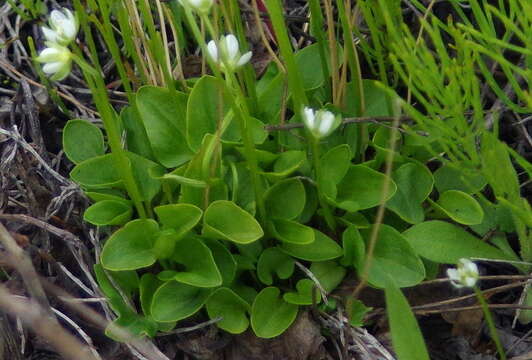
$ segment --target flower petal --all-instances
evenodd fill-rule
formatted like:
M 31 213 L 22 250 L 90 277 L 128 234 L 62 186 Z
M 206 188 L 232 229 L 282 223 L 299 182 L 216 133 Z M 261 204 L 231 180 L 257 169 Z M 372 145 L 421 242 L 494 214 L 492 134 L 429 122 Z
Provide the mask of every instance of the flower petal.
M 242 66 L 247 63 L 248 63 L 252 56 L 252 52 L 250 51 L 248 52 L 247 52 L 243 55 L 242 55 L 238 61 L 237 65 L 238 67 Z
M 46 40 L 52 42 L 57 42 L 58 38 L 57 32 L 45 26 L 42 26 L 41 29 Z
M 61 23 L 67 20 L 67 19 L 65 15 L 62 11 L 58 10 L 53 10 L 50 14 L 49 21 L 52 28 L 52 29 L 57 30 L 56 27 L 62 26 L 61 25 Z
M 208 54 L 214 62 L 218 62 L 219 61 L 218 54 L 218 49 L 214 40 L 212 40 L 208 42 L 207 46 Z
M 64 67 L 65 63 L 63 62 L 49 62 L 45 64 L 42 69 L 44 73 L 48 74 L 48 75 L 57 73 L 59 71 Z
M 48 47 L 50 48 L 46 48 L 40 52 L 38 57 L 36 59 L 37 61 L 42 62 L 49 62 L 56 61 L 60 58 L 61 54 L 61 52 L 56 48 Z
M 227 61 L 228 60 L 233 63 L 237 63 L 237 58 L 239 54 L 239 44 L 237 39 L 233 34 L 229 34 L 224 38 Z
M 324 136 L 328 134 L 331 130 L 335 119 L 334 115 L 331 112 L 327 111 L 321 111 L 319 118 L 320 122 L 319 123 L 319 129 L 318 129 L 321 135 Z
M 305 124 L 309 130 L 314 130 L 315 122 L 315 114 L 313 109 L 309 107 L 305 107 L 303 111 L 303 119 Z

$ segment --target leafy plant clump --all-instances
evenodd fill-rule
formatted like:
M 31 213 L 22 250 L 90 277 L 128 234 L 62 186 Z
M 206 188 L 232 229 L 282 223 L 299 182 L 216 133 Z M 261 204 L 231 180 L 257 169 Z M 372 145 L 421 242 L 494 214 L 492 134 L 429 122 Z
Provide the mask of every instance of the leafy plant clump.
M 380 6 L 381 13 L 364 13 L 370 28 L 381 20 L 390 34 L 403 34 L 378 52 L 389 51 L 389 63 L 369 61 L 373 67 L 396 70 L 396 79 L 381 71 L 380 81 L 361 78 L 358 54 L 351 41 L 352 25 L 342 1 L 337 2 L 343 41 L 318 35 L 324 20 L 317 1 L 310 1 L 311 18 L 317 42 L 293 52 L 278 0 L 265 1 L 283 62 L 272 62 L 260 78 L 254 77 L 245 40 L 235 16 L 236 35 L 219 33 L 210 14 L 212 3 L 183 1 L 179 10 L 213 73 L 160 86 L 149 84 L 127 91 L 130 102 L 119 114 L 111 107 L 98 71 L 79 57 L 79 51 L 65 49 L 82 70 L 92 90 L 107 133 L 84 119 L 69 120 L 63 132 L 64 151 L 75 166 L 70 174 L 93 202 L 83 217 L 109 234 L 94 272 L 117 317 L 116 323 L 139 335 L 151 336 L 172 330 L 178 322 L 202 314 L 228 333 L 239 334 L 251 328 L 258 337 L 271 338 L 284 333 L 304 306 L 320 305 L 352 269 L 373 287 L 385 289 L 395 343 L 401 354 L 407 341 L 399 336 L 401 324 L 415 333 L 418 326 L 399 288 L 413 286 L 436 275 L 440 264 L 456 264 L 461 257 L 530 262 L 530 206 L 519 194 L 519 184 L 512 159 L 530 171 L 529 165 L 497 139 L 497 135 L 463 114 L 480 106 L 478 74 L 474 71 L 481 59 L 479 47 L 496 46 L 487 40 L 476 42 L 471 23 L 456 27 L 436 21 L 422 23 L 430 41 L 417 43 L 410 32 L 395 25 L 393 7 Z M 416 107 L 397 93 L 391 83 L 403 81 L 421 105 Z M 452 59 L 442 41 L 442 32 L 456 43 L 471 42 Z M 520 236 L 520 256 L 508 244 L 504 234 L 516 232 Z M 350 298 L 345 304 L 350 315 L 364 305 Z M 364 55 L 372 59 L 375 44 L 363 43 Z M 500 234 L 489 244 L 482 238 L 495 229 Z M 212 42 L 207 43 L 198 26 L 201 19 Z M 506 175 L 504 181 L 495 175 L 494 164 Z M 90 23 L 79 13 L 83 27 Z M 429 87 L 425 76 L 434 75 Z M 420 336 L 414 345 L 423 348 Z M 350 73 L 349 82 L 339 74 Z

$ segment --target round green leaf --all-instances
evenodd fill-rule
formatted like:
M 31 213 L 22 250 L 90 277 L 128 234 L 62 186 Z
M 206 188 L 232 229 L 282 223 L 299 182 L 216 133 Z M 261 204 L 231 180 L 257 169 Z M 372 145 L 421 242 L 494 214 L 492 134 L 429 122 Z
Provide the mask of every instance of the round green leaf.
M 303 48 L 295 53 L 295 60 L 298 68 L 300 69 L 301 79 L 303 86 L 306 90 L 314 89 L 319 87 L 323 84 L 324 80 L 323 68 L 321 64 L 321 58 L 319 54 L 319 44 L 313 44 Z
M 122 182 L 115 163 L 112 154 L 107 154 L 105 155 L 97 156 L 81 162 L 74 167 L 70 173 L 72 180 L 84 187 L 97 188 L 115 187 L 123 184 Z
M 188 204 L 170 204 L 155 207 L 154 210 L 158 217 L 159 221 L 162 225 L 163 228 L 170 228 L 176 230 L 179 235 L 182 235 L 188 232 L 197 225 L 201 218 L 202 214 L 202 210 L 194 205 Z
M 159 287 L 162 283 L 156 276 L 150 273 L 145 273 L 140 280 L 140 284 L 139 288 L 140 296 L 139 295 L 142 310 L 145 316 L 149 316 L 151 313 L 151 306 L 153 298 L 154 293 Z
M 288 292 L 283 295 L 283 299 L 288 303 L 298 305 L 313 305 L 313 296 L 314 282 L 309 279 L 302 279 L 297 282 L 296 287 L 297 292 Z M 320 303 L 322 299 L 320 294 L 318 290 L 316 290 L 316 303 Z
M 335 259 L 343 255 L 343 250 L 335 241 L 321 232 L 314 229 L 314 236 L 315 240 L 309 244 L 296 244 L 284 242 L 281 246 L 280 249 L 286 253 L 296 258 L 309 261 L 322 261 Z
M 257 275 L 260 281 L 267 285 L 273 285 L 273 276 L 274 272 L 280 279 L 288 279 L 293 274 L 295 262 L 292 258 L 275 247 L 268 248 L 262 252 L 257 264 Z
M 168 281 L 159 287 L 153 296 L 151 307 L 151 315 L 156 321 L 163 322 L 170 322 L 182 320 L 196 313 L 204 305 L 212 291 L 211 289 L 201 288 L 196 287 L 174 281 Z
M 196 82 L 190 94 L 187 105 L 186 122 L 186 138 L 191 149 L 197 153 L 201 147 L 203 139 L 206 134 L 215 134 L 217 129 L 218 123 L 228 109 L 228 105 L 224 100 L 224 84 L 217 78 L 210 76 L 204 76 Z
M 435 186 L 438 192 L 442 193 L 448 190 L 459 190 L 471 194 L 479 191 L 483 189 L 487 182 L 481 172 L 477 170 L 468 169 L 467 167 L 462 167 L 450 165 L 444 165 L 437 169 L 434 173 Z
M 437 202 L 440 209 L 452 219 L 459 223 L 466 225 L 476 225 L 482 223 L 484 215 L 483 209 L 473 197 L 463 192 L 456 190 L 448 190 L 441 194 Z
M 171 91 L 167 89 L 153 86 L 144 86 L 139 89 L 136 96 L 137 107 L 153 151 L 153 154 L 159 162 L 167 168 L 179 166 L 192 158 L 192 153 L 187 144 L 184 132 L 185 124 L 186 95 L 176 91 Z
M 311 265 L 310 270 L 318 280 L 326 292 L 329 293 L 333 291 L 342 281 L 346 274 L 346 268 L 338 264 L 334 261 L 325 261 L 323 262 L 313 262 Z
M 414 224 L 424 221 L 424 210 L 421 204 L 428 196 L 431 193 L 434 181 L 433 177 L 429 170 L 423 165 L 416 163 L 406 163 L 393 172 L 392 178 L 397 186 L 397 191 L 391 199 L 387 202 L 386 206 L 407 222 Z
M 313 242 L 315 237 L 314 234 L 313 229 L 309 227 L 294 221 L 280 219 L 276 219 L 271 222 L 272 226 L 272 231 L 275 238 L 281 241 L 287 243 L 304 245 L 302 244 L 309 244 Z
M 364 260 L 365 254 L 365 243 L 360 234 L 358 228 L 354 225 L 349 225 L 342 235 L 342 240 L 344 255 L 340 262 L 343 266 L 354 266 L 357 268 L 362 268 Z
M 209 237 L 232 241 L 241 244 L 247 244 L 255 241 L 261 238 L 264 234 L 263 230 L 255 218 L 232 202 L 224 200 L 219 200 L 211 203 L 205 212 L 203 230 L 204 234 Z
M 138 186 L 142 201 L 150 201 L 157 195 L 161 188 L 161 184 L 159 180 L 152 177 L 150 173 L 161 173 L 165 170 L 160 165 L 146 158 L 131 152 L 125 152 L 131 164 L 131 168 L 133 176 Z
M 152 250 L 155 237 L 158 231 L 158 225 L 154 220 L 148 219 L 137 219 L 128 223 L 122 228 L 113 233 L 104 245 L 101 256 L 101 263 L 104 268 L 116 271 L 138 269 L 152 265 L 157 260 Z
M 300 168 L 306 159 L 304 151 L 290 150 L 282 153 L 276 160 L 273 165 L 273 171 L 263 173 L 266 177 L 272 181 L 277 181 L 291 174 Z
M 122 225 L 130 220 L 132 213 L 132 209 L 131 205 L 124 201 L 108 200 L 103 200 L 92 205 L 84 211 L 84 220 L 90 223 L 98 226 L 109 225 Z
M 299 179 L 291 178 L 278 182 L 269 188 L 265 195 L 265 203 L 268 214 L 271 218 L 278 218 L 292 220 L 298 217 L 302 212 L 305 206 L 306 197 L 305 194 L 305 188 Z
M 456 225 L 441 221 L 435 220 L 433 221 L 427 221 L 413 226 L 404 232 L 403 235 L 408 241 L 414 250 L 421 256 L 435 262 L 441 263 L 456 264 L 460 258 L 467 258 L 476 257 L 492 259 L 508 259 L 508 256 L 498 249 L 487 244 Z
M 251 325 L 254 332 L 259 338 L 272 338 L 281 334 L 292 324 L 296 317 L 298 312 L 298 306 L 284 301 L 280 294 L 280 290 L 275 287 L 266 287 L 256 296 L 252 306 L 251 315 Z
M 415 285 L 422 281 L 425 276 L 425 270 L 422 262 L 408 242 L 397 230 L 390 226 L 382 224 L 380 228 L 369 272 L 368 281 L 373 285 L 379 287 L 385 287 L 389 279 L 392 279 L 397 287 L 406 287 Z M 371 230 L 363 230 L 362 233 L 367 243 L 371 235 Z M 359 271 L 363 269 L 358 268 Z
M 75 119 L 68 121 L 63 130 L 63 149 L 66 155 L 73 163 L 77 164 L 83 161 L 99 156 L 104 155 L 105 150 L 103 134 L 99 128 L 86 120 Z
M 174 278 L 177 281 L 198 287 L 215 287 L 222 284 L 222 277 L 217 267 L 211 252 L 209 248 L 202 242 L 200 238 L 189 236 L 179 240 L 176 244 L 176 250 L 171 258 L 176 262 L 185 266 L 185 271 L 177 271 Z
M 205 305 L 209 318 L 214 319 L 220 316 L 222 319 L 216 323 L 218 327 L 232 334 L 239 334 L 245 331 L 249 326 L 249 322 L 247 314 L 251 311 L 251 307 L 248 303 L 229 288 L 219 288 L 210 296 Z
M 221 273 L 222 279 L 222 285 L 226 286 L 230 285 L 233 281 L 236 275 L 237 265 L 236 261 L 231 253 L 226 246 L 223 245 L 220 241 L 212 239 L 203 239 L 205 245 L 209 247 L 217 267 Z
M 387 196 L 383 198 L 382 194 L 385 175 L 370 168 L 364 165 L 354 165 L 349 168 L 347 173 L 337 187 L 337 195 L 334 201 L 335 205 L 348 211 L 353 212 L 374 207 L 378 205 L 382 200 L 386 201 L 392 197 L 396 191 L 396 185 L 391 179 Z
M 339 183 L 346 174 L 351 164 L 351 160 L 352 156 L 350 148 L 347 144 L 341 144 L 331 149 L 321 157 L 321 165 L 322 171 L 331 182 L 335 184 Z

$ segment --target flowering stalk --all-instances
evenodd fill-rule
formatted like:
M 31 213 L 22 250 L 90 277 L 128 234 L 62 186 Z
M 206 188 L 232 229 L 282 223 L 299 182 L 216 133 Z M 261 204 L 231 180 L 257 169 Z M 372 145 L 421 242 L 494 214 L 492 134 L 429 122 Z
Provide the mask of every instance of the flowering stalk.
M 302 114 L 303 121 L 309 134 L 308 138 L 311 145 L 312 155 L 316 179 L 317 188 L 320 205 L 323 210 L 325 219 L 330 229 L 334 231 L 336 228 L 336 223 L 329 205 L 326 200 L 322 187 L 324 176 L 321 169 L 320 152 L 320 139 L 329 135 L 339 126 L 341 119 L 330 112 L 323 109 L 316 111 L 308 107 L 304 107 Z
M 186 17 L 194 36 L 215 76 L 225 82 L 226 85 L 232 95 L 232 110 L 239 124 L 244 145 L 244 154 L 250 168 L 255 196 L 255 200 L 258 208 L 259 218 L 262 222 L 266 219 L 266 215 L 264 201 L 264 193 L 260 179 L 258 163 L 256 156 L 254 143 L 248 123 L 248 120 L 251 116 L 247 105 L 247 101 L 240 87 L 237 79 L 234 73 L 238 68 L 246 63 L 251 58 L 251 52 L 241 55 L 238 48 L 238 41 L 235 46 L 234 41 L 230 35 L 220 38 L 220 40 L 214 40 L 208 45 L 205 41 L 197 24 L 192 13 L 193 7 L 189 5 L 190 0 L 183 0 L 182 4 L 184 8 Z M 203 12 L 198 12 L 204 22 L 210 34 L 213 39 L 219 39 L 208 16 Z M 220 128 L 225 128 L 226 124 L 222 124 Z M 221 71 L 225 72 L 225 77 L 223 76 Z
M 490 334 L 495 344 L 501 360 L 506 360 L 506 355 L 502 346 L 490 311 L 482 292 L 476 284 L 478 280 L 479 276 L 478 268 L 475 263 L 467 259 L 459 259 L 456 269 L 448 269 L 447 274 L 452 284 L 457 288 L 470 287 L 474 289 L 477 298 L 480 304 L 490 331 Z

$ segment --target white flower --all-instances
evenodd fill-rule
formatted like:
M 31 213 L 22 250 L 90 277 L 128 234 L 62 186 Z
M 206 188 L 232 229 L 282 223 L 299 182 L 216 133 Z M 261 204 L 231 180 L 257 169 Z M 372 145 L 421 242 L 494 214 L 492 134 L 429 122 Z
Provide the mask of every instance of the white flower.
M 65 46 L 75 39 L 79 28 L 79 23 L 75 15 L 68 9 L 64 8 L 60 10 L 53 10 L 50 15 L 49 20 L 49 27 L 43 26 L 42 29 L 44 35 L 48 43 L 54 43 Z
M 335 116 L 332 112 L 323 109 L 316 111 L 309 107 L 304 107 L 302 116 L 304 123 L 307 128 L 315 138 L 319 139 L 327 136 L 335 130 L 340 123 L 340 118 Z
M 475 263 L 467 259 L 460 259 L 457 265 L 457 269 L 448 269 L 447 274 L 453 285 L 458 288 L 465 287 L 473 287 L 476 283 L 478 279 L 479 275 L 478 269 Z
M 207 14 L 212 6 L 214 2 L 214 0 L 179 0 L 179 3 L 183 6 L 189 6 L 196 11 L 200 13 Z
M 251 51 L 241 55 L 237 38 L 232 34 L 220 37 L 220 39 L 217 45 L 212 39 L 207 45 L 208 54 L 213 61 L 220 65 L 220 66 L 223 71 L 234 71 L 239 67 L 247 63 L 251 59 L 252 53 Z
M 50 43 L 48 48 L 43 49 L 35 60 L 42 63 L 43 63 L 43 72 L 50 76 L 52 80 L 62 80 L 70 73 L 72 64 L 72 55 L 69 49 L 64 46 L 54 43 Z

